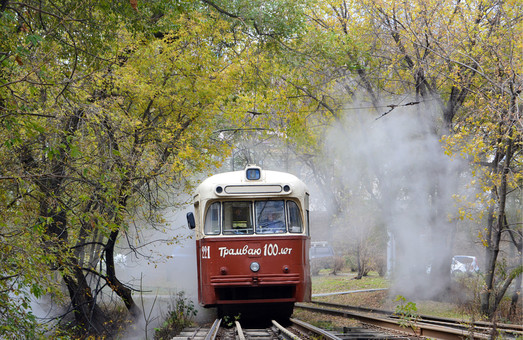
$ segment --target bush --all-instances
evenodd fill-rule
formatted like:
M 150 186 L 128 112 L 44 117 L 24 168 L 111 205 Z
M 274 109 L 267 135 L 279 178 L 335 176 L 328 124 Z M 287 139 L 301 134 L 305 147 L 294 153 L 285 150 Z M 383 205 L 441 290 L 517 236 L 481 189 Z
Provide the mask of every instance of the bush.
M 311 261 L 310 266 L 311 270 L 311 274 L 312 276 L 316 276 L 319 275 L 319 271 L 323 268 L 319 263 L 315 261 Z
M 345 267 L 345 260 L 343 257 L 337 256 L 334 258 L 334 262 L 332 268 L 332 274 L 336 275 L 339 272 Z
M 345 266 L 349 267 L 351 272 L 355 272 L 359 269 L 358 268 L 357 262 L 355 256 L 351 255 L 347 255 L 346 257 L 345 255 Z
M 185 292 L 178 292 L 173 298 L 173 300 L 169 306 L 169 310 L 166 319 L 163 324 L 162 327 L 155 329 L 155 334 L 154 338 L 158 340 L 170 339 L 181 332 L 185 328 L 193 324 L 192 319 L 197 313 L 197 312 L 192 301 L 185 297 Z
M 313 276 L 317 276 L 322 269 L 333 268 L 335 260 L 334 257 L 330 256 L 328 257 L 323 257 L 312 259 L 311 259 L 310 263 L 311 273 Z
M 385 277 L 385 276 L 387 272 L 387 264 L 385 259 L 383 258 L 378 258 L 376 261 L 375 265 L 375 269 L 380 277 Z

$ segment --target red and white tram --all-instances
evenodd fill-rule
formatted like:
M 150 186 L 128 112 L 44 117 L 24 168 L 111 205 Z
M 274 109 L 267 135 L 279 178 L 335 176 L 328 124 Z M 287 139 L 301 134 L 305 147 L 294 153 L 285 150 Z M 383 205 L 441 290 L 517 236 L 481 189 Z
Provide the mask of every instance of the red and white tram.
M 206 179 L 197 187 L 194 198 L 194 213 L 189 213 L 187 217 L 190 228 L 194 228 L 196 241 L 199 303 L 205 307 L 218 306 L 221 314 L 234 313 L 253 308 L 259 312 L 265 309 L 273 311 L 278 310 L 283 317 L 290 316 L 295 302 L 310 301 L 311 291 L 310 271 L 308 253 L 310 242 L 308 216 L 309 195 L 305 184 L 293 175 L 282 172 L 264 170 L 256 166 L 247 166 L 245 170 L 219 174 Z

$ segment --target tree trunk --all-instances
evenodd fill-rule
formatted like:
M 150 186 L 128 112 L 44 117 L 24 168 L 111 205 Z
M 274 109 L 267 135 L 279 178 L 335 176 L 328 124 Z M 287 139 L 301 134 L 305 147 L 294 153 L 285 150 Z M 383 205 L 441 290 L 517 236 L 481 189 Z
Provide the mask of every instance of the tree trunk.
M 70 142 L 69 137 L 73 136 L 80 126 L 84 111 L 78 109 L 64 119 L 63 130 L 61 141 L 65 148 L 58 148 L 59 152 L 49 163 L 42 161 L 40 165 L 34 157 L 29 146 L 22 146 L 19 153 L 20 160 L 25 170 L 31 172 L 41 166 L 47 168 L 49 173 L 38 178 L 34 183 L 40 188 L 39 209 L 39 214 L 43 221 L 43 225 L 47 237 L 45 241 L 58 260 L 53 269 L 62 273 L 64 281 L 68 290 L 71 302 L 71 310 L 74 315 L 79 331 L 83 336 L 87 333 L 95 333 L 100 334 L 104 332 L 105 315 L 96 303 L 96 298 L 88 284 L 79 259 L 78 248 L 70 254 L 67 209 L 60 200 L 66 176 L 66 166 L 68 162 Z
M 494 232 L 494 220 L 493 216 L 494 212 L 494 208 L 490 206 L 487 221 L 487 245 L 485 249 L 485 256 L 486 260 L 484 272 L 485 272 L 485 283 L 487 287 L 480 295 L 480 310 L 483 315 L 487 315 L 489 307 L 490 296 L 492 292 L 493 281 L 494 277 L 495 261 L 498 252 L 494 253 L 493 246 L 493 241 L 492 236 Z
M 78 331 L 82 334 L 91 333 L 102 334 L 104 326 L 106 320 L 105 315 L 96 303 L 96 298 L 88 284 L 86 278 L 75 254 L 69 254 L 68 250 L 67 239 L 68 235 L 67 228 L 67 215 L 65 210 L 60 210 L 45 198 L 40 202 L 40 214 L 47 222 L 45 226 L 47 235 L 50 237 L 51 241 L 47 242 L 49 249 L 52 249 L 57 258 L 57 262 L 54 269 L 62 273 L 64 281 L 68 290 L 71 302 L 71 309 L 77 323 Z
M 132 297 L 132 293 L 131 289 L 126 286 L 119 281 L 116 276 L 115 270 L 114 259 L 114 247 L 119 233 L 118 229 L 111 232 L 108 241 L 105 248 L 105 258 L 107 270 L 107 274 L 108 282 L 113 291 L 121 298 L 124 303 L 126 307 L 133 317 L 137 317 L 141 315 L 141 309 L 137 306 Z
M 501 299 L 500 293 L 504 293 L 506 288 L 496 295 L 495 274 L 496 264 L 500 249 L 501 235 L 506 227 L 505 222 L 505 209 L 507 193 L 507 176 L 511 168 L 509 168 L 513 152 L 512 148 L 513 144 L 512 133 L 512 129 L 507 137 L 508 143 L 505 154 L 501 151 L 497 153 L 494 161 L 495 171 L 500 173 L 501 181 L 499 187 L 494 187 L 492 191 L 492 195 L 496 195 L 498 203 L 496 214 L 496 218 L 489 214 L 488 224 L 489 236 L 488 234 L 487 258 L 486 277 L 485 281 L 486 287 L 485 291 L 481 295 L 481 313 L 491 318 L 493 316 Z M 504 162 L 502 167 L 498 169 L 498 165 L 502 162 Z M 492 302 L 491 294 L 494 294 L 495 298 Z
M 512 319 L 513 318 L 517 317 L 518 309 L 518 304 L 519 298 L 521 294 L 521 290 L 523 274 L 520 273 L 516 278 L 513 294 L 511 300 L 509 315 Z M 510 230 L 509 234 L 512 241 L 515 247 L 516 257 L 519 261 L 518 265 L 523 271 L 523 262 L 521 256 L 523 248 L 523 235 L 514 231 L 515 230 Z M 505 225 L 509 225 L 508 221 L 505 219 Z
M 358 272 L 357 276 L 354 278 L 359 280 L 360 279 L 363 277 L 362 272 L 361 256 L 360 251 L 360 247 L 358 244 L 356 251 L 356 256 Z
M 510 273 L 509 277 L 506 279 L 502 287 L 496 292 L 494 301 L 493 302 L 490 307 L 489 312 L 488 314 L 491 319 L 492 317 L 499 306 L 500 303 L 510 285 L 515 277 L 513 273 Z
M 509 315 L 512 317 L 516 317 L 518 312 L 518 304 L 519 298 L 521 294 L 521 290 L 523 275 L 520 274 L 516 279 L 514 290 L 512 295 L 510 308 Z
M 366 265 L 367 261 L 365 253 L 362 249 L 365 247 L 360 244 L 359 244 L 357 248 L 357 257 L 358 269 L 358 273 L 355 279 L 360 279 L 368 274 L 368 269 Z
M 107 321 L 106 316 L 96 303 L 96 296 L 93 296 L 91 289 L 88 284 L 81 268 L 74 263 L 71 264 L 74 277 L 67 275 L 63 277 L 67 287 L 71 301 L 72 309 L 80 333 L 84 335 L 87 333 L 104 334 L 104 323 Z

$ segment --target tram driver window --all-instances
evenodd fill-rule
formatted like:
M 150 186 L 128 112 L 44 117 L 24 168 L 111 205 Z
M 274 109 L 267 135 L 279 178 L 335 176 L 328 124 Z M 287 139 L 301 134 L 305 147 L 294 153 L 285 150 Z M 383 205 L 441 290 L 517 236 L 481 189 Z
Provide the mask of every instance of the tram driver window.
M 288 215 L 288 219 L 289 231 L 292 233 L 302 233 L 303 229 L 303 225 L 299 207 L 298 206 L 295 202 L 291 201 L 287 201 Z
M 253 234 L 253 228 L 252 209 L 251 202 L 223 202 L 223 234 Z
M 215 235 L 220 234 L 220 204 L 219 202 L 215 202 L 208 208 L 205 220 L 204 229 L 205 234 L 210 235 Z
M 264 234 L 267 233 L 286 233 L 284 206 L 284 201 L 258 201 L 255 203 L 257 223 L 256 232 Z

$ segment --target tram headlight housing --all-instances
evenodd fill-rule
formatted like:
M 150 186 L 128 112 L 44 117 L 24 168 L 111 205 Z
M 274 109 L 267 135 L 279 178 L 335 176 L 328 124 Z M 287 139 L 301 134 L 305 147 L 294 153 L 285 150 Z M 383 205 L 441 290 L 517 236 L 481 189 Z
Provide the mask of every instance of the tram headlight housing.
M 258 272 L 260 268 L 260 266 L 258 262 L 253 262 L 250 264 L 250 268 L 252 272 Z
M 247 180 L 259 180 L 261 177 L 261 172 L 260 168 L 253 167 L 251 168 L 247 168 L 246 171 L 246 176 Z

